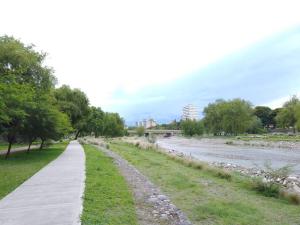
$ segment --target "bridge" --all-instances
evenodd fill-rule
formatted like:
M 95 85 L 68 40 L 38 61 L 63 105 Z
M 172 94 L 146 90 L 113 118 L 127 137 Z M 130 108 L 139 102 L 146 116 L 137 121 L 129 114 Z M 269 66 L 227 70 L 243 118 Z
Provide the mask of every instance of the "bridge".
M 145 133 L 145 136 L 147 136 L 151 134 L 162 135 L 170 135 L 168 136 L 178 135 L 182 133 L 181 130 L 160 130 L 150 129 L 146 129 L 144 133 Z M 137 134 L 136 130 L 128 130 L 128 133 L 131 134 Z

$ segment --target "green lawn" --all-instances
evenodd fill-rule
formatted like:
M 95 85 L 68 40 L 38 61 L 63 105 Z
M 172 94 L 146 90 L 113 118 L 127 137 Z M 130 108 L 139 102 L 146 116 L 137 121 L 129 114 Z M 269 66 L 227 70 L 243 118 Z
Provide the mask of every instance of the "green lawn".
M 234 175 L 231 181 L 219 178 L 209 171 L 205 170 L 201 170 L 186 166 L 181 163 L 177 162 L 163 154 L 150 150 L 142 150 L 132 145 L 119 142 L 110 143 L 110 148 L 134 165 L 154 183 L 160 187 L 165 193 L 169 195 L 173 202 L 184 211 L 191 221 L 195 224 L 242 225 L 283 225 L 300 224 L 300 207 L 289 203 L 285 200 L 267 197 L 255 192 L 246 187 L 246 183 L 238 175 Z
M 84 198 L 83 211 L 81 219 L 83 225 L 133 225 L 137 224 L 137 221 L 135 212 L 133 196 L 128 187 L 126 182 L 114 164 L 112 159 L 92 146 L 88 145 L 84 145 L 86 157 L 86 182 Z
M 18 152 L 11 154 L 9 158 L 5 161 L 3 154 L 0 158 L 0 199 L 2 198 L 12 191 L 37 172 L 42 168 L 61 154 L 66 147 L 67 143 L 59 143 L 61 144 L 56 144 L 42 150 L 35 150 L 31 151 L 28 155 L 26 152 Z

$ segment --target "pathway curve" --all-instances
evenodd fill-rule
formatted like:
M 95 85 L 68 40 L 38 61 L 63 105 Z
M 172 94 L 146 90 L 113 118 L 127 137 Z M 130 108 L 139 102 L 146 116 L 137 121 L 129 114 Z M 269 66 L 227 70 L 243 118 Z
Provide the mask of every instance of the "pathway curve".
M 85 171 L 85 155 L 82 146 L 76 141 L 72 141 L 61 155 L 55 160 L 50 163 L 8 195 L 0 201 L 0 225 L 75 225 L 80 224 L 80 214 L 82 210 L 82 197 L 84 189 Z
M 104 151 L 107 155 L 113 158 L 119 169 L 129 185 L 132 188 L 135 200 L 138 219 L 140 225 L 191 225 L 190 221 L 186 217 L 181 210 L 179 210 L 176 206 L 172 204 L 168 197 L 165 195 L 152 183 L 133 166 L 117 154 L 107 149 L 97 146 L 100 150 Z

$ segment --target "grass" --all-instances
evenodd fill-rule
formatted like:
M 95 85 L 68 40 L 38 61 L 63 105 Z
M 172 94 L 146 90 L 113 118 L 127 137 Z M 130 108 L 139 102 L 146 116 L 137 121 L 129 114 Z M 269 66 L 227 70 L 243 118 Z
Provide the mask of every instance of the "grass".
M 25 152 L 17 152 L 10 155 L 9 159 L 5 160 L 3 154 L 0 158 L 0 199 L 1 199 L 16 188 L 33 175 L 46 165 L 53 160 L 62 153 L 66 146 L 66 143 L 59 143 L 61 144 L 56 144 L 49 147 L 40 151 L 38 150 L 33 150 L 28 154 Z
M 237 174 L 233 174 L 230 180 L 218 175 L 218 172 L 203 168 L 196 168 L 175 160 L 163 154 L 150 150 L 142 150 L 132 145 L 119 142 L 110 143 L 110 149 L 116 152 L 135 166 L 153 182 L 161 188 L 172 200 L 176 205 L 184 211 L 191 221 L 195 224 L 240 225 L 258 225 L 262 224 L 267 225 L 287 225 L 300 223 L 300 207 L 295 205 L 290 204 L 287 200 L 269 197 L 264 196 L 249 188 L 249 183 L 241 176 Z
M 91 145 L 84 145 L 86 156 L 86 182 L 83 207 L 83 211 L 81 219 L 83 225 L 136 225 L 137 221 L 135 212 L 133 196 L 128 187 L 126 182 L 114 164 L 112 159 L 101 152 Z

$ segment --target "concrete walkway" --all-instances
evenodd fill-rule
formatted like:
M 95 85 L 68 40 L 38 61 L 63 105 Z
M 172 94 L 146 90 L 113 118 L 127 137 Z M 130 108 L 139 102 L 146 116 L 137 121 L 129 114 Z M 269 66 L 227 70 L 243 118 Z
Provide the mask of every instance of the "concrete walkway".
M 82 208 L 82 197 L 84 189 L 85 171 L 85 156 L 82 146 L 76 141 L 72 141 L 64 152 L 60 156 L 45 167 L 7 196 L 0 201 L 0 225 L 75 225 L 80 224 L 80 215 Z

